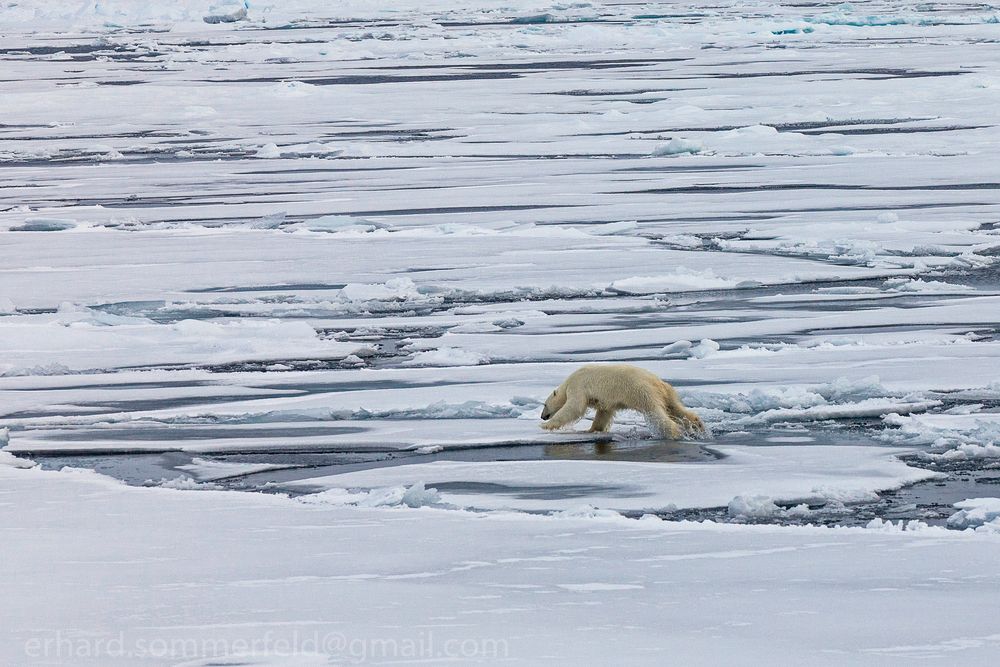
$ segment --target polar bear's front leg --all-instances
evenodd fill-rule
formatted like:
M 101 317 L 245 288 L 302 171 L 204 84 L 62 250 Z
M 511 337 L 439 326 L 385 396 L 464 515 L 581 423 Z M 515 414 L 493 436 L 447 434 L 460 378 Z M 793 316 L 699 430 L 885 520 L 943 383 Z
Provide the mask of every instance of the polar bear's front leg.
M 571 393 L 567 395 L 566 403 L 548 420 L 542 423 L 542 428 L 548 430 L 555 430 L 576 422 L 585 415 L 587 407 L 587 402 L 585 397 L 581 395 Z
M 606 432 L 610 429 L 614 415 L 614 410 L 598 409 L 590 429 L 590 432 Z

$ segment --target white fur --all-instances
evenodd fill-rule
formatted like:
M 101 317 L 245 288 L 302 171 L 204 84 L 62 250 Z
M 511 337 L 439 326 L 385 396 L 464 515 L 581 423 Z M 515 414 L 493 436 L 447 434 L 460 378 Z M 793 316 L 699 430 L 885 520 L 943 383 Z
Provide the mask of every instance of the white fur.
M 605 432 L 609 430 L 615 413 L 619 410 L 635 410 L 645 415 L 652 427 L 665 437 L 680 439 L 686 431 L 704 432 L 704 426 L 697 415 L 683 406 L 674 388 L 652 373 L 641 368 L 623 364 L 594 364 L 584 366 L 572 373 L 546 400 L 542 415 L 544 429 L 553 430 L 573 424 L 584 416 L 588 407 L 597 410 L 590 432 Z

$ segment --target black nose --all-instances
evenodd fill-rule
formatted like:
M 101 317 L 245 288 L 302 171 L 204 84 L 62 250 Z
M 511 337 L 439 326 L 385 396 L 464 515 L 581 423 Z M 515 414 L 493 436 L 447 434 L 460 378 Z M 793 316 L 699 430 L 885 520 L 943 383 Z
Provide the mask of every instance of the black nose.
M 548 419 L 550 415 L 549 415 L 547 411 L 543 409 L 542 413 L 541 414 L 541 419 L 546 420 L 544 419 Z

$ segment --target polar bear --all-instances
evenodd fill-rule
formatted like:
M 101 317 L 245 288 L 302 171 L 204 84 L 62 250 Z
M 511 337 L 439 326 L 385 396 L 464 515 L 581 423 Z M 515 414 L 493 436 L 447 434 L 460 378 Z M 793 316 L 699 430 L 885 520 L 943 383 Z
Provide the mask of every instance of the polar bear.
M 595 408 L 596 414 L 589 432 L 605 432 L 609 430 L 616 411 L 626 409 L 635 410 L 644 414 L 652 427 L 665 437 L 680 439 L 686 431 L 705 433 L 705 427 L 697 415 L 683 406 L 674 388 L 649 371 L 635 366 L 623 364 L 590 364 L 582 367 L 571 374 L 546 400 L 541 414 L 543 430 L 555 430 L 576 422 L 584 416 L 588 407 Z

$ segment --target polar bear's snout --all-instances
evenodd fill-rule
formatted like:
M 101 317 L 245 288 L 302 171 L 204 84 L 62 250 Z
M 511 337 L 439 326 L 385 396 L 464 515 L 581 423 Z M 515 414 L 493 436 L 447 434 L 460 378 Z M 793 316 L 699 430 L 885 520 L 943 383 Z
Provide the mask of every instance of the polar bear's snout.
M 544 403 L 541 414 L 541 420 L 547 420 L 553 416 L 562 407 L 565 402 L 565 398 L 560 399 L 559 392 L 560 388 L 557 388 L 549 395 Z

